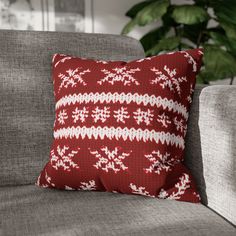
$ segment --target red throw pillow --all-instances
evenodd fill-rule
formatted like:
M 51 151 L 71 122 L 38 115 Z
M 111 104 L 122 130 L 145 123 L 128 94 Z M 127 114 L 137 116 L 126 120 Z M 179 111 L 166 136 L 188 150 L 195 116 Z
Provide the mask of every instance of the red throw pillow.
M 38 178 L 37 185 L 44 187 L 71 190 L 93 190 L 135 194 L 161 198 L 172 199 L 194 202 L 199 202 L 200 198 L 191 175 L 183 163 L 184 147 L 184 139 L 186 132 L 190 105 L 195 84 L 195 79 L 201 65 L 202 51 L 198 49 L 176 52 L 128 62 L 120 61 L 103 61 L 80 58 L 59 54 L 54 55 L 53 62 L 53 77 L 56 115 L 54 127 L 54 141 L 51 148 L 50 159 Z

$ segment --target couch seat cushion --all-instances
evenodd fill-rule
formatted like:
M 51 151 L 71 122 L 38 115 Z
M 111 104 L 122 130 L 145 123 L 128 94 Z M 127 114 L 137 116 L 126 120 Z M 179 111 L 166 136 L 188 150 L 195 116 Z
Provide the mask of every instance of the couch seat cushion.
M 11 187 L 0 187 L 0 235 L 8 236 L 23 235 L 51 235 L 55 236 L 94 235 L 156 235 L 190 236 L 199 235 L 219 235 L 224 236 L 236 235 L 236 229 L 222 218 L 209 209 L 202 205 L 184 202 L 179 202 L 168 200 L 161 200 L 154 198 L 142 197 L 134 195 L 117 194 L 104 192 L 70 191 L 65 191 L 45 189 L 41 189 L 31 185 Z

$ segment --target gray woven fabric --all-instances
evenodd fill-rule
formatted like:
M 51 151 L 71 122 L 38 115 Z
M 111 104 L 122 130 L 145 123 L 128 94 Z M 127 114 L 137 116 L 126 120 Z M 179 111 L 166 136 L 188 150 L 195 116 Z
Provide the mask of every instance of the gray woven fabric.
M 166 235 L 171 236 L 203 236 L 207 235 L 212 236 L 230 236 L 236 235 L 236 229 L 216 214 L 201 204 L 196 204 L 166 200 L 161 200 L 140 196 L 99 192 L 61 191 L 57 190 L 41 189 L 35 186 L 22 186 L 18 187 L 4 187 L 0 188 L 0 218 L 2 235 L 7 236 L 48 235 L 52 236 L 99 235 L 125 235 L 162 236 Z
M 204 204 L 205 204 L 236 225 L 236 86 L 219 86 L 200 87 L 196 90 L 188 127 L 186 150 L 186 163 L 195 177 L 199 187 Z
M 52 133 L 54 117 L 54 102 L 52 82 L 50 76 L 51 71 L 50 66 L 53 53 L 61 53 L 83 57 L 110 60 L 128 60 L 140 58 L 144 56 L 143 50 L 138 41 L 127 37 L 110 35 L 94 34 L 84 34 L 49 32 L 0 31 L 0 120 L 0 186 L 34 183 L 36 179 L 49 157 L 49 151 L 52 140 Z

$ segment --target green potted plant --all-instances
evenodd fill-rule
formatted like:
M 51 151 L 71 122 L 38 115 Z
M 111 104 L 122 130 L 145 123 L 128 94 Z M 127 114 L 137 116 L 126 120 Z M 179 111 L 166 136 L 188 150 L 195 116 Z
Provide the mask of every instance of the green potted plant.
M 143 36 L 140 40 L 145 50 L 146 56 L 156 55 L 165 51 L 181 50 L 199 47 L 204 47 L 203 65 L 202 70 L 198 78 L 198 82 L 208 84 L 210 81 L 230 78 L 230 84 L 232 84 L 236 71 L 236 0 L 195 0 L 186 5 L 175 5 L 169 0 L 146 0 L 133 6 L 125 15 L 132 18 L 123 29 L 122 33 L 127 34 L 137 26 L 147 26 L 156 20 L 158 26 L 154 29 Z

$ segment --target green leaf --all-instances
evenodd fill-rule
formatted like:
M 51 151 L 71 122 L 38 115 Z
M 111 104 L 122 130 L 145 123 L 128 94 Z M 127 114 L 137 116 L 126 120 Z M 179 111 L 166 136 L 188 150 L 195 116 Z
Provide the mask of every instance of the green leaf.
M 230 53 L 231 54 L 236 58 L 236 41 L 231 39 L 228 39 L 229 45 L 227 49 Z
M 227 49 L 229 46 L 229 42 L 227 37 L 223 34 L 217 32 L 211 31 L 210 30 L 209 35 L 213 41 L 217 44 L 221 46 L 225 46 Z
M 178 37 L 168 37 L 170 38 L 165 38 L 160 40 L 156 45 L 146 52 L 147 57 L 148 56 L 157 55 L 159 52 L 164 51 L 171 51 L 177 48 L 180 44 L 180 38 Z
M 227 50 L 229 52 L 234 56 L 236 57 L 236 41 L 232 39 L 226 37 L 226 35 L 218 32 L 210 31 L 209 34 L 211 38 L 214 42 L 220 46 L 225 46 L 225 47 Z
M 143 9 L 145 7 L 152 3 L 154 1 L 143 1 L 145 2 L 141 2 L 135 5 L 130 9 L 128 11 L 125 15 L 131 18 L 134 18 L 137 14 L 137 13 Z
M 160 27 L 156 29 L 155 29 L 143 36 L 140 40 L 140 41 L 143 46 L 145 51 L 146 51 L 154 46 L 160 39 L 164 38 L 166 34 L 167 34 L 170 29 L 170 27 Z
M 221 79 L 234 76 L 236 75 L 236 61 L 234 57 L 230 54 L 224 50 L 216 46 L 208 45 L 207 44 L 204 48 L 204 55 L 203 60 L 205 67 L 204 74 L 205 78 L 207 78 L 207 80 L 214 80 Z
M 132 30 L 137 24 L 137 23 L 136 19 L 132 19 L 134 20 L 129 21 L 125 26 L 122 31 L 121 34 L 125 35 L 129 33 L 131 30 L 132 32 Z
M 201 70 L 197 77 L 197 81 L 198 83 L 209 84 L 209 81 L 213 81 L 218 80 L 220 79 L 218 75 L 212 71 L 207 71 L 205 68 Z
M 173 27 L 174 26 L 178 26 L 179 24 L 175 22 L 173 18 L 172 19 L 172 15 L 174 8 L 174 6 L 170 5 L 167 10 L 167 11 L 162 17 L 163 26 Z
M 180 47 L 182 51 L 183 50 L 193 49 L 194 47 L 186 43 L 180 43 Z
M 184 37 L 188 39 L 195 44 L 197 44 L 200 36 L 201 36 L 200 44 L 201 43 L 203 43 L 208 40 L 208 38 L 206 34 L 204 33 L 206 29 L 207 23 L 208 22 L 203 22 L 203 23 L 191 25 L 185 25 L 184 24 L 182 33 L 183 37 Z
M 197 83 L 200 84 L 209 84 L 208 80 L 207 79 L 208 77 L 204 74 L 204 70 L 201 70 L 199 74 L 197 75 L 196 80 L 197 78 Z
M 226 22 L 222 21 L 220 21 L 220 24 L 225 31 L 227 36 L 228 37 L 233 39 L 236 40 L 236 25 Z
M 225 36 L 225 30 L 219 25 L 218 25 L 214 27 L 207 28 L 206 33 L 212 32 L 221 33 L 219 34 L 224 34 Z
M 206 6 L 208 4 L 208 0 L 195 0 L 193 1 L 197 4 L 195 5 L 202 6 Z
M 148 5 L 138 12 L 135 18 L 129 22 L 128 23 L 124 28 L 122 32 L 122 34 L 126 34 L 130 32 L 136 25 L 143 26 L 144 26 L 152 22 L 161 18 L 166 12 L 169 5 L 169 0 L 157 0 Z
M 214 11 L 215 14 L 220 21 L 224 21 L 232 24 L 236 24 L 236 1 L 234 0 L 209 0 L 210 6 L 213 7 Z
M 169 5 L 169 0 L 158 0 L 149 5 L 144 8 L 137 14 L 136 18 L 139 25 L 142 26 L 149 24 L 154 21 L 161 18 L 167 11 L 167 9 Z
M 199 6 L 191 5 L 178 5 L 180 6 L 175 6 L 175 8 L 173 11 L 172 16 L 174 20 L 178 23 L 184 24 L 188 25 L 197 24 L 207 21 L 209 18 L 209 16 L 206 10 L 203 8 Z

